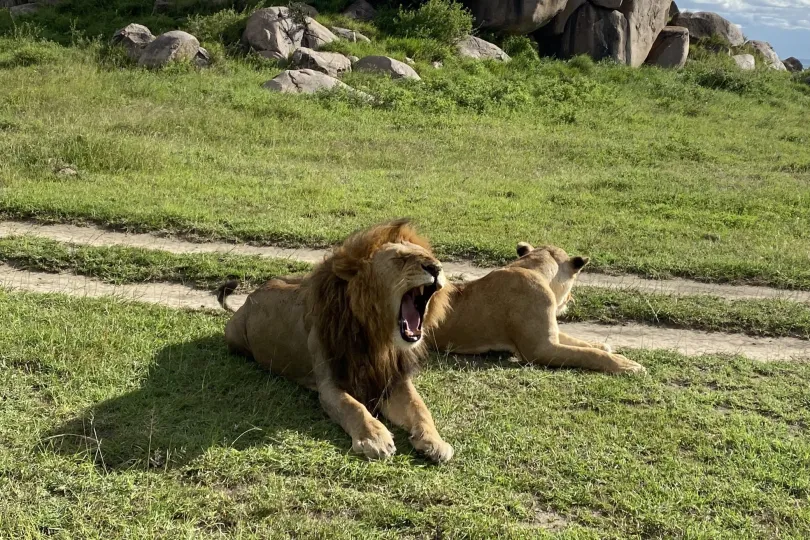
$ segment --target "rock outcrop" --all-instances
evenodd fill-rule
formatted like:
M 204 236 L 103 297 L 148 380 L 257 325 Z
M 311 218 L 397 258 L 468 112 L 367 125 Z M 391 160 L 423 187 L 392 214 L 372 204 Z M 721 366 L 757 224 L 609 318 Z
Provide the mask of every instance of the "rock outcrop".
M 362 71 L 380 73 L 388 75 L 394 79 L 399 79 L 404 78 L 409 79 L 422 80 L 413 68 L 407 64 L 389 57 L 381 56 L 367 56 L 362 58 L 352 66 L 355 71 Z
M 568 58 L 585 53 L 597 61 L 606 58 L 610 58 L 619 63 L 626 63 L 628 27 L 627 21 L 622 13 L 618 11 L 599 8 L 589 3 L 584 3 L 569 19 L 559 45 L 559 55 L 564 58 Z
M 290 66 L 299 69 L 309 69 L 327 74 L 332 77 L 337 77 L 342 74 L 351 71 L 351 61 L 345 56 L 339 53 L 327 52 L 320 52 L 308 48 L 302 47 L 293 52 L 291 60 Z
M 732 57 L 733 59 L 740 69 L 745 70 L 754 70 L 756 65 L 754 56 L 750 54 L 739 54 Z
M 744 42 L 744 38 L 740 27 L 732 23 L 719 15 L 709 12 L 681 12 L 673 18 L 670 24 L 672 26 L 680 26 L 689 29 L 690 40 L 696 40 L 704 38 L 709 38 L 714 35 L 718 35 L 724 39 L 732 46 L 741 46 Z
M 667 26 L 660 32 L 653 45 L 645 63 L 658 66 L 664 68 L 673 68 L 678 69 L 684 66 L 686 62 L 689 50 L 689 34 L 687 28 Z
M 351 42 L 361 42 L 370 43 L 371 41 L 368 37 L 357 31 L 345 28 L 337 27 L 330 27 L 330 31 L 334 34 L 341 39 Z
M 365 0 L 355 0 L 342 14 L 345 16 L 356 20 L 365 21 L 370 21 L 376 17 L 376 10 L 370 3 Z
M 804 70 L 804 66 L 800 60 L 794 57 L 789 57 L 789 58 L 782 60 L 783 64 L 788 71 L 792 73 L 800 72 Z
M 499 47 L 482 39 L 472 36 L 468 36 L 458 41 L 455 45 L 457 52 L 461 57 L 478 59 L 492 59 L 502 61 L 509 61 L 510 57 Z
M 624 15 L 628 27 L 626 63 L 634 67 L 642 65 L 646 59 L 659 33 L 668 23 L 671 0 L 624 0 L 619 11 Z
M 470 9 L 476 21 L 476 26 L 487 29 L 514 34 L 525 34 L 530 33 L 544 26 L 564 9 L 568 0 L 469 0 L 465 3 Z
M 137 61 L 140 57 L 145 47 L 156 39 L 148 28 L 139 24 L 130 24 L 125 27 L 116 31 L 111 40 L 111 44 L 116 45 L 120 45 L 124 47 L 129 58 Z
M 349 86 L 335 78 L 320 72 L 309 69 L 302 69 L 300 70 L 288 70 L 284 71 L 263 85 L 264 88 L 273 91 L 288 93 L 296 93 L 311 94 L 325 90 L 331 90 L 335 88 L 351 90 Z
M 257 10 L 249 17 L 242 39 L 246 44 L 263 56 L 273 59 L 286 59 L 296 49 L 302 46 L 316 50 L 325 44 L 339 39 L 331 31 L 310 17 L 302 14 L 296 13 L 285 7 L 271 7 Z

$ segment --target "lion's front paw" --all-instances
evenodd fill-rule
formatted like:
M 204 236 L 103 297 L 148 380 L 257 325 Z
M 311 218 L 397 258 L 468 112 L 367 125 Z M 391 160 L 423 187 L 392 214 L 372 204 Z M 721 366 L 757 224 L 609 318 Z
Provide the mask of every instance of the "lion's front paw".
M 646 373 L 646 368 L 640 364 L 618 354 L 611 354 L 611 359 L 614 365 L 610 368 L 612 373 L 636 373 L 641 374 Z
M 590 347 L 597 349 L 602 350 L 608 353 L 612 353 L 613 351 L 612 347 L 609 344 L 605 343 L 590 343 Z
M 437 434 L 433 436 L 424 436 L 420 438 L 411 437 L 411 442 L 414 448 L 435 463 L 444 463 L 450 460 L 454 455 L 454 450 L 452 446 L 441 439 Z
M 380 423 L 378 422 L 366 427 L 362 436 L 353 440 L 352 449 L 356 453 L 365 455 L 369 459 L 385 459 L 392 456 L 396 451 L 392 434 Z

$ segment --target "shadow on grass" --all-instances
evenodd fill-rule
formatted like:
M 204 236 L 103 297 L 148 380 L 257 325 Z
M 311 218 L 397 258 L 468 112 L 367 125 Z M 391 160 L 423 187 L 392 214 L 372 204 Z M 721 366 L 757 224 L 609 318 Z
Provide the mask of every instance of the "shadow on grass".
M 221 333 L 189 342 L 167 346 L 158 353 L 153 366 L 139 388 L 97 404 L 46 434 L 40 443 L 43 450 L 93 460 L 96 466 L 109 470 L 150 467 L 155 469 L 182 466 L 212 447 L 229 447 L 240 449 L 271 443 L 289 430 L 317 439 L 325 440 L 348 453 L 351 445 L 349 436 L 327 418 L 315 393 L 260 369 L 254 362 L 228 353 Z

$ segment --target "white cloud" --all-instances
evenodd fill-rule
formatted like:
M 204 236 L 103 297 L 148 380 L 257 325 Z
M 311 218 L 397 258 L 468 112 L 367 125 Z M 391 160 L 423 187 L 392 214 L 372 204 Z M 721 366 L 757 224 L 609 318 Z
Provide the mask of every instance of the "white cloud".
M 807 18 L 807 9 L 810 5 L 810 0 L 691 0 L 692 3 L 696 4 L 703 10 L 716 11 L 723 16 L 736 23 L 743 20 L 754 25 L 760 25 L 787 30 L 810 30 L 810 22 Z

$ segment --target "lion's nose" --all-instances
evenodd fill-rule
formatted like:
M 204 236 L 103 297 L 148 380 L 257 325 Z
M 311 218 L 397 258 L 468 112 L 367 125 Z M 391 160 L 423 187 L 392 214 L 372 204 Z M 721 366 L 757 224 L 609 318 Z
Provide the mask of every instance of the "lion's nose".
M 422 268 L 435 278 L 439 278 L 438 277 L 442 269 L 440 265 L 433 263 L 423 263 Z

